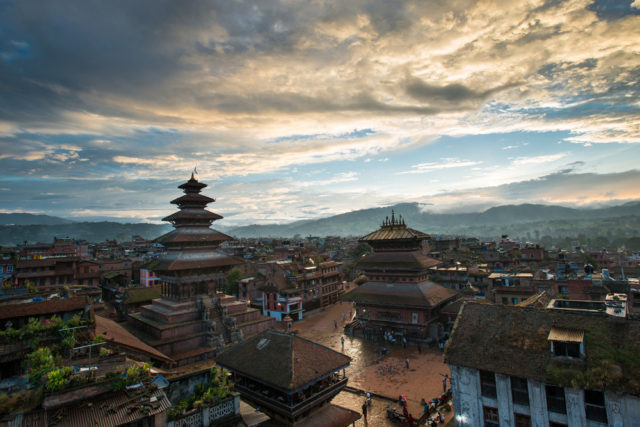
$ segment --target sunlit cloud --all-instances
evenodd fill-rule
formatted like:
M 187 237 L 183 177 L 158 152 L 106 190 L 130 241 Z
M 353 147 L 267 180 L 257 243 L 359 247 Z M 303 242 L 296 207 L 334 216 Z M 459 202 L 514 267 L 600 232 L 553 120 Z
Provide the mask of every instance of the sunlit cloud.
M 397 174 L 417 174 L 430 172 L 442 169 L 458 168 L 463 167 L 468 167 L 477 165 L 481 163 L 476 161 L 466 161 L 450 158 L 442 159 L 441 162 L 430 162 L 413 165 L 411 166 L 412 170 L 400 172 Z
M 165 191 L 198 165 L 201 179 L 231 192 L 246 205 L 228 204 L 234 222 L 279 221 L 327 214 L 389 201 L 415 200 L 472 188 L 490 188 L 550 177 L 562 164 L 582 160 L 581 173 L 605 174 L 629 170 L 640 143 L 640 21 L 638 0 L 622 12 L 608 1 L 596 8 L 591 0 L 556 2 L 537 1 L 513 3 L 356 0 L 352 2 L 258 2 L 249 9 L 242 3 L 137 4 L 83 3 L 70 14 L 54 3 L 14 2 L 0 14 L 0 25 L 8 36 L 0 44 L 0 179 L 14 192 L 30 195 L 59 192 L 57 188 L 75 189 L 82 182 L 88 195 L 102 190 L 108 182 L 118 182 L 122 191 L 106 191 L 101 208 L 81 206 L 86 200 L 67 201 L 65 210 L 55 207 L 61 216 L 109 212 L 110 203 L 126 205 L 135 191 L 146 191 L 151 180 L 155 191 Z M 493 158 L 478 159 L 462 150 L 467 138 L 485 135 L 501 142 L 485 143 Z M 585 150 L 594 150 L 603 159 L 623 145 L 631 147 L 616 171 L 610 158 L 606 171 Z M 425 174 L 440 177 L 437 188 L 407 181 Z M 634 191 L 616 188 L 616 193 L 601 191 L 599 198 L 626 198 Z M 306 203 L 306 194 L 319 185 L 324 188 L 316 196 L 322 203 Z M 351 204 L 336 200 L 340 190 L 358 199 Z M 481 199 L 488 203 L 510 202 L 499 194 Z M 145 200 L 147 206 L 160 207 L 164 203 L 159 196 Z M 34 202 L 21 205 L 28 210 L 54 208 Z M 18 178 L 36 181 L 36 189 L 19 186 Z M 388 175 L 377 188 L 366 177 Z M 259 194 L 267 198 L 268 209 L 256 202 Z M 258 192 L 247 181 L 262 182 Z M 467 198 L 482 198 L 482 192 L 469 193 Z M 355 187 L 369 198 L 355 197 Z M 560 197 L 537 197 L 550 203 Z M 301 211 L 291 207 L 311 205 Z

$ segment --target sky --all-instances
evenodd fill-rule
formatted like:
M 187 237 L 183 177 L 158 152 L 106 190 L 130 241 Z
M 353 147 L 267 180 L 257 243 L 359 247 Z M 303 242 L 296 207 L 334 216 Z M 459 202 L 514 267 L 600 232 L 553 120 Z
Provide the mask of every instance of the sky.
M 168 202 L 181 194 L 177 188 L 196 167 L 198 179 L 210 185 L 203 192 L 217 201 L 208 208 L 226 217 L 219 224 L 283 223 L 404 202 L 419 202 L 426 211 L 476 211 L 503 204 L 539 203 L 586 207 L 621 204 L 640 197 L 640 1 L 497 1 L 419 0 L 187 1 L 0 0 L 0 212 L 31 212 L 76 219 L 156 222 L 176 209 Z

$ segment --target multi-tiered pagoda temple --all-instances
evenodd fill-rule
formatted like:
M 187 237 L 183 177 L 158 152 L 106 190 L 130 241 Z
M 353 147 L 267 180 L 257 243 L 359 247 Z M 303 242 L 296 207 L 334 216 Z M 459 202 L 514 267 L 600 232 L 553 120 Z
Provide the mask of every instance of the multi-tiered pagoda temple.
M 408 227 L 401 217 L 397 217 L 393 211 L 390 219 L 386 218 L 379 229 L 361 238 L 359 242 L 366 242 L 372 247 L 374 252 L 366 256 L 356 266 L 363 271 L 368 281 L 340 298 L 355 303 L 357 320 L 367 333 L 377 334 L 392 333 L 398 339 L 402 338 L 423 340 L 429 338 L 436 339 L 440 337 L 438 325 L 440 308 L 457 298 L 457 292 L 430 281 L 428 275 L 430 268 L 435 266 L 440 262 L 427 255 L 428 249 L 427 240 L 431 237 L 426 234 Z
M 243 263 L 240 259 L 216 251 L 221 243 L 232 238 L 210 228 L 212 222 L 223 217 L 204 208 L 215 200 L 200 193 L 207 185 L 198 181 L 192 173 L 191 179 L 178 187 L 186 194 L 170 202 L 177 205 L 181 210 L 163 219 L 174 224 L 174 230 L 156 239 L 156 242 L 163 244 L 167 250 L 165 254 L 146 266 L 162 279 L 162 297 L 141 308 L 141 312 L 129 314 L 128 318 L 136 330 L 136 334 L 149 344 L 181 365 L 212 357 L 227 344 L 242 339 L 244 333 L 255 334 L 272 325 L 272 319 L 263 317 L 256 309 L 248 308 L 246 303 L 217 291 L 225 283 L 225 275 L 231 267 Z

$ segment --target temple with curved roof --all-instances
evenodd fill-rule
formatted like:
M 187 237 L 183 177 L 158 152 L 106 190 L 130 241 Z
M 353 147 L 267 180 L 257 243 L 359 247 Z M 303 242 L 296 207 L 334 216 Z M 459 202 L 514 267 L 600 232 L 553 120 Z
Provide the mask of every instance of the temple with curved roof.
M 184 191 L 184 195 L 170 202 L 179 206 L 179 211 L 162 219 L 172 223 L 175 229 L 157 238 L 155 242 L 163 244 L 167 252 L 145 266 L 160 278 L 162 291 L 161 298 L 154 299 L 151 304 L 142 306 L 140 312 L 128 314 L 128 319 L 134 328 L 133 333 L 180 365 L 213 358 L 225 345 L 266 329 L 273 324 L 273 319 L 261 315 L 259 310 L 247 307 L 247 303 L 218 291 L 224 287 L 227 272 L 234 266 L 242 264 L 243 260 L 218 252 L 219 245 L 232 237 L 210 228 L 212 223 L 223 217 L 204 208 L 215 200 L 200 193 L 208 185 L 201 182 L 192 174 L 190 179 L 178 187 Z
M 360 242 L 368 243 L 373 249 L 373 253 L 365 256 L 356 265 L 368 277 L 366 282 L 340 298 L 355 303 L 357 321 L 367 334 L 380 334 L 391 332 L 398 337 L 423 340 L 440 338 L 442 330 L 439 326 L 439 309 L 458 298 L 457 292 L 429 280 L 428 271 L 440 262 L 428 256 L 428 240 L 431 236 L 407 226 L 401 216 L 397 217 L 392 210 L 391 218 L 387 217 L 379 229 L 361 238 Z

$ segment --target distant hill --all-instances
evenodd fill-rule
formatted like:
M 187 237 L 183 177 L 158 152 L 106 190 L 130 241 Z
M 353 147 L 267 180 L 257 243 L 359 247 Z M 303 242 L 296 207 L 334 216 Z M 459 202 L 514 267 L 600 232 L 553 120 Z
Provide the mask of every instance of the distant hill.
M 73 221 L 53 216 L 23 213 L 0 213 L 0 225 L 49 225 L 70 224 L 75 222 Z
M 409 227 L 434 235 L 457 235 L 491 239 L 502 234 L 537 241 L 546 236 L 561 237 L 584 235 L 603 235 L 629 238 L 640 235 L 640 202 L 631 202 L 620 206 L 594 209 L 579 209 L 545 205 L 530 204 L 497 206 L 478 213 L 433 213 L 416 203 L 404 203 L 382 208 L 375 208 L 360 210 L 315 220 L 307 220 L 278 225 L 252 225 L 234 228 L 214 225 L 215 229 L 238 238 L 257 237 L 330 236 L 362 236 L 377 229 L 386 216 L 390 216 L 392 210 L 403 217 Z M 44 215 L 14 214 L 2 214 L 0 218 L 4 223 L 12 221 L 59 221 L 52 224 L 22 225 L 0 225 L 0 245 L 13 245 L 25 242 L 51 242 L 56 237 L 69 237 L 96 242 L 114 239 L 119 241 L 128 240 L 135 235 L 153 239 L 171 230 L 171 225 L 165 224 L 161 225 L 142 223 L 125 224 L 114 222 L 74 222 Z
M 494 207 L 480 213 L 433 213 L 420 207 L 418 203 L 405 203 L 387 207 L 360 210 L 316 220 L 308 220 L 279 225 L 254 225 L 232 228 L 225 232 L 236 237 L 291 237 L 297 234 L 304 236 L 312 235 L 321 236 L 331 235 L 338 236 L 362 236 L 378 228 L 385 217 L 390 216 L 393 209 L 397 215 L 402 216 L 409 227 L 434 235 L 451 234 L 481 237 L 494 237 L 504 233 L 524 236 L 527 232 L 532 233 L 541 233 L 555 227 L 553 223 L 557 221 L 563 221 L 562 227 L 567 228 L 566 222 L 576 221 L 582 227 L 587 227 L 594 221 L 611 218 L 640 218 L 640 202 L 632 202 L 621 206 L 596 209 L 579 209 L 535 204 L 509 205 Z
M 99 242 L 107 240 L 116 240 L 120 241 L 129 240 L 135 235 L 139 235 L 147 239 L 153 239 L 171 230 L 173 226 L 166 224 L 160 225 L 144 223 L 125 224 L 114 222 L 78 222 L 69 224 L 45 225 L 6 225 L 0 226 L 0 245 L 15 245 L 25 242 L 52 242 L 55 237 L 68 237 L 86 240 L 90 242 Z

